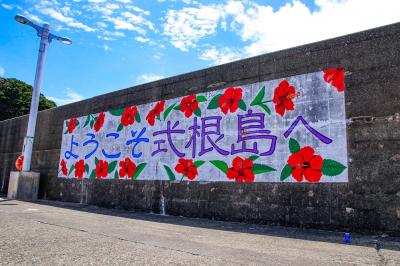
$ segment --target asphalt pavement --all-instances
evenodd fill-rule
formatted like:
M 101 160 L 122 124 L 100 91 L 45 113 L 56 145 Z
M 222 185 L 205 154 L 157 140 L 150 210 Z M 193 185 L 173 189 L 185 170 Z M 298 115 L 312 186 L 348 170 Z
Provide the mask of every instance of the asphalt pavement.
M 106 209 L 78 204 L 49 201 L 40 201 L 33 203 L 0 199 L 0 265 L 400 265 L 400 239 L 379 236 L 351 234 L 352 244 L 343 244 L 343 233 L 325 231 L 213 221 L 205 219 L 195 219 Z

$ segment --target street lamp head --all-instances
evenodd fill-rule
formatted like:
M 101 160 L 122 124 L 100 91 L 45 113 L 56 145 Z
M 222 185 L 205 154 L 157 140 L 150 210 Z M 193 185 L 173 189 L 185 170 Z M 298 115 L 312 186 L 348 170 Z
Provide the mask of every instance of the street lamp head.
M 71 40 L 67 38 L 62 37 L 60 38 L 61 40 L 60 41 L 65 44 L 67 45 L 71 45 L 72 44 L 72 40 Z
M 53 39 L 57 39 L 56 40 L 61 42 L 67 45 L 71 45 L 72 44 L 72 40 L 71 40 L 68 38 L 62 37 L 52 34 L 49 35 L 49 39 L 50 43 Z
M 43 30 L 43 28 L 38 25 L 35 24 L 31 21 L 25 17 L 21 15 L 16 15 L 15 18 L 16 21 L 22 24 L 27 25 L 35 29 L 40 35 Z
M 28 19 L 20 15 L 16 15 L 15 18 L 16 21 L 22 24 L 26 24 L 30 21 Z
M 25 17 L 21 15 L 16 15 L 15 18 L 16 21 L 22 24 L 31 26 L 32 27 L 37 30 L 38 35 L 40 38 L 45 33 L 43 32 L 49 33 L 50 29 L 50 24 L 46 23 L 43 24 L 43 27 L 41 27 L 35 24 Z M 50 42 L 54 39 L 55 39 L 67 45 L 71 45 L 72 43 L 72 41 L 70 39 L 63 37 L 58 36 L 50 33 L 43 36 L 47 37 L 48 35 L 48 42 Z
M 66 40 L 62 42 L 67 45 L 71 45 L 72 43 L 72 41 L 70 40 Z

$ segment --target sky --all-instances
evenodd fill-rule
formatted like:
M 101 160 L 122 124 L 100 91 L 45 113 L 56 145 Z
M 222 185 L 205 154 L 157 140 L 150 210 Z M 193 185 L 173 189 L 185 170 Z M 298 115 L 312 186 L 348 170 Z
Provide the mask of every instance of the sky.
M 47 52 L 42 86 L 41 90 L 44 95 L 61 105 L 140 84 L 262 54 L 364 30 L 393 23 L 400 22 L 400 0 L 394 0 L 203 0 L 72 0 L 68 1 L 54 0 L 0 0 L 0 77 L 16 78 L 33 85 L 39 41 L 34 29 L 16 22 L 13 17 L 17 14 L 21 14 L 37 24 L 50 23 L 53 34 L 70 38 L 74 43 L 68 46 L 56 41 L 52 42 Z

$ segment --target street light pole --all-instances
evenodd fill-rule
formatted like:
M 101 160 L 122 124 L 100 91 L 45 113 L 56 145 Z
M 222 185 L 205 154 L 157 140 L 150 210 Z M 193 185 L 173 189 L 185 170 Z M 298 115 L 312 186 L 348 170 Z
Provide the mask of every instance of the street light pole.
M 50 24 L 44 24 L 41 38 L 38 56 L 34 85 L 32 93 L 32 98 L 30 108 L 29 118 L 28 122 L 27 133 L 24 139 L 23 152 L 24 159 L 23 160 L 23 166 L 22 171 L 30 171 L 32 151 L 33 149 L 33 143 L 37 118 L 38 109 L 40 97 L 40 92 L 44 62 L 46 53 L 46 49 L 49 43 L 48 41 L 49 31 Z
M 37 64 L 34 85 L 32 93 L 32 99 L 30 109 L 27 131 L 26 137 L 24 138 L 23 153 L 24 158 L 23 163 L 22 171 L 26 172 L 30 171 L 31 165 L 31 161 L 35 131 L 38 109 L 40 98 L 40 91 L 44 64 L 46 52 L 46 50 L 52 39 L 58 40 L 66 44 L 70 45 L 72 41 L 66 38 L 61 37 L 54 35 L 50 33 L 50 25 L 46 23 L 41 27 L 28 20 L 28 19 L 20 15 L 16 15 L 15 20 L 23 24 L 33 27 L 37 31 L 37 35 L 41 38 L 40 44 Z

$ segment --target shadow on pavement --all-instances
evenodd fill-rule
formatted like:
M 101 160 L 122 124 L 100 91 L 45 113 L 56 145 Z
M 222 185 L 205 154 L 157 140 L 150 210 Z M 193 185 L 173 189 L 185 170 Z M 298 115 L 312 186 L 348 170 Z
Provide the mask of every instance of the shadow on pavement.
M 69 209 L 72 210 L 92 213 L 140 220 L 152 222 L 173 224 L 175 225 L 195 227 L 216 230 L 221 230 L 240 233 L 264 235 L 277 237 L 290 238 L 311 241 L 327 242 L 336 244 L 349 245 L 344 243 L 344 232 L 327 231 L 323 230 L 310 229 L 265 225 L 249 224 L 236 222 L 218 221 L 201 218 L 190 218 L 131 211 L 115 209 L 108 209 L 90 205 L 75 203 L 54 201 L 40 200 L 33 203 L 37 204 Z M 351 233 L 351 245 L 370 247 L 374 248 L 378 251 L 381 249 L 386 249 L 400 251 L 400 237 L 393 237 L 374 235 L 367 235 Z M 4 203 L 0 199 L 0 205 L 17 205 L 19 204 Z

